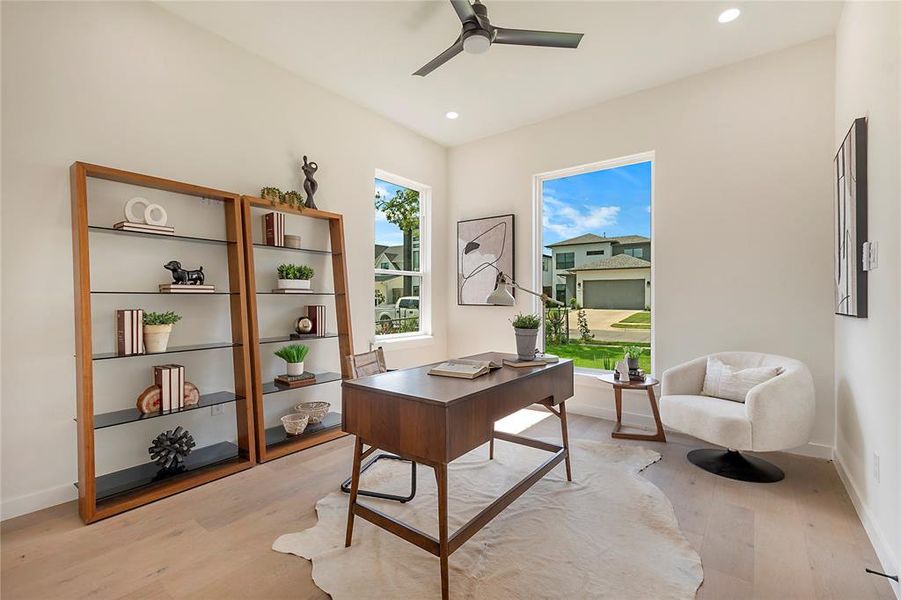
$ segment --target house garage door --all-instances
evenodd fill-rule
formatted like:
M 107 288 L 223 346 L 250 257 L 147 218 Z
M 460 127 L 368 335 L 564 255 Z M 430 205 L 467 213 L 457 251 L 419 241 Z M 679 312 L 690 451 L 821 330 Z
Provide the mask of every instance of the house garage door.
M 645 283 L 642 279 L 630 280 L 587 281 L 583 283 L 583 308 L 612 309 L 632 309 L 641 310 L 645 308 L 645 293 L 644 289 Z

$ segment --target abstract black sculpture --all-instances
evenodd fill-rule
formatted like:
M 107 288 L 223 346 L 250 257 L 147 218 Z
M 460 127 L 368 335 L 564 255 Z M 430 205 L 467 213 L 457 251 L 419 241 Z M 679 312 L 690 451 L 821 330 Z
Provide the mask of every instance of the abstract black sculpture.
M 163 469 L 169 471 L 178 469 L 183 461 L 190 453 L 195 446 L 195 441 L 189 432 L 179 425 L 175 430 L 170 430 L 160 434 L 153 441 L 148 450 L 152 460 Z
M 203 285 L 205 279 L 202 265 L 196 270 L 188 270 L 182 269 L 180 261 L 171 260 L 162 267 L 171 271 L 173 279 L 173 283 L 183 285 Z
M 305 204 L 305 208 L 317 209 L 314 200 L 314 196 L 318 189 L 318 184 L 313 177 L 318 170 L 318 166 L 316 162 L 308 162 L 307 156 L 304 154 L 303 159 L 304 163 L 301 167 L 305 177 L 303 186 L 307 196 Z

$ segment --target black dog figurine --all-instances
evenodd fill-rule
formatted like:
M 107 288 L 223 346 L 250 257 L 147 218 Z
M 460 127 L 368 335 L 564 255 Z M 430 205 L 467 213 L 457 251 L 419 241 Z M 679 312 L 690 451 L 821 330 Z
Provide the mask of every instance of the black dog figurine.
M 164 265 L 164 268 L 171 271 L 174 284 L 185 285 L 204 285 L 204 275 L 202 266 L 195 270 L 183 270 L 180 262 L 173 260 Z

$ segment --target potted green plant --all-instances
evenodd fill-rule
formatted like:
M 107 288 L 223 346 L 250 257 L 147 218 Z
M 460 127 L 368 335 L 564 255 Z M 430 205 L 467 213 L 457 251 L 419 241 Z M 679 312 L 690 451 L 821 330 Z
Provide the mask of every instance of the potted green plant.
M 533 314 L 525 314 L 519 313 L 512 322 L 515 331 L 518 360 L 531 360 L 535 358 L 537 347 L 537 343 L 538 329 L 540 325 L 540 316 Z
M 644 348 L 640 346 L 628 346 L 624 348 L 624 355 L 628 362 L 629 369 L 637 369 L 639 366 L 639 358 L 644 352 Z
M 306 265 L 282 264 L 277 267 L 278 275 L 278 289 L 310 289 L 311 286 L 310 281 L 314 274 L 314 270 L 310 267 Z
M 166 351 L 173 324 L 181 320 L 181 316 L 173 312 L 169 311 L 164 313 L 154 312 L 145 312 L 143 318 L 143 329 L 145 353 L 158 353 Z
M 300 344 L 293 344 L 279 348 L 273 353 L 287 362 L 287 374 L 293 376 L 298 376 L 303 374 L 304 370 L 304 362 L 305 358 L 308 354 L 309 350 L 307 346 Z

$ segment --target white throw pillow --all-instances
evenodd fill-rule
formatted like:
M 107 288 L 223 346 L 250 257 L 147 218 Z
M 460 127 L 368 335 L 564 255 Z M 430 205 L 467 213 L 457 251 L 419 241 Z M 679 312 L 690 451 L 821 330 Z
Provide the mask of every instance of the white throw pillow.
M 740 369 L 733 367 L 714 357 L 708 357 L 705 377 L 702 391 L 703 395 L 744 403 L 748 392 L 755 386 L 771 379 L 782 373 L 783 369 L 779 366 L 769 367 L 757 367 Z

